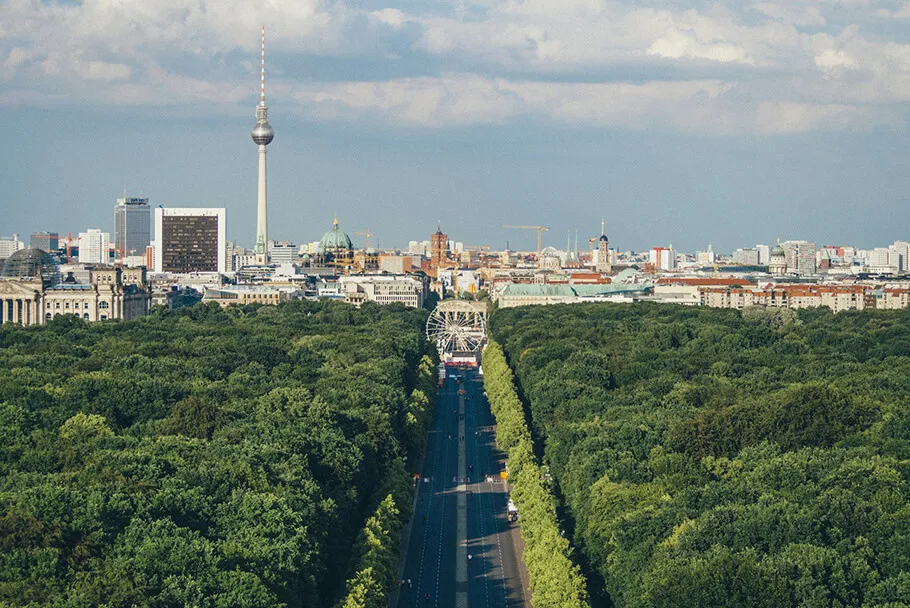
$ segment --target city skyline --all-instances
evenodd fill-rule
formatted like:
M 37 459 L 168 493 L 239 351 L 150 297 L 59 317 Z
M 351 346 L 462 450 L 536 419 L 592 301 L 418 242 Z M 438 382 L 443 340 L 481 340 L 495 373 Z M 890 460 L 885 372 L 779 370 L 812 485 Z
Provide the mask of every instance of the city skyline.
M 544 244 L 560 247 L 567 229 L 595 237 L 602 216 L 614 248 L 638 251 L 669 242 L 686 252 L 712 245 L 721 252 L 787 238 L 871 248 L 906 238 L 900 228 L 910 222 L 910 166 L 906 120 L 910 81 L 908 5 L 878 1 L 860 5 L 766 3 L 720 10 L 708 5 L 646 9 L 619 2 L 522 3 L 499 6 L 478 2 L 379 5 L 371 3 L 276 3 L 259 13 L 246 8 L 233 15 L 205 1 L 206 12 L 175 17 L 179 2 L 162 2 L 140 16 L 139 2 L 128 1 L 116 17 L 102 5 L 60 3 L 45 11 L 25 2 L 0 7 L 18 26 L 0 34 L 0 120 L 18 149 L 5 151 L 0 176 L 5 183 L 3 232 L 113 230 L 109 207 L 123 187 L 167 207 L 226 207 L 229 238 L 253 248 L 250 226 L 256 224 L 256 177 L 248 141 L 261 22 L 270 29 L 270 101 L 280 138 L 270 145 L 270 236 L 276 240 L 313 241 L 330 227 L 334 213 L 350 233 L 370 229 L 380 247 L 399 247 L 431 233 L 438 219 L 453 238 L 477 245 L 533 250 L 535 237 L 499 228 L 504 224 L 547 224 Z

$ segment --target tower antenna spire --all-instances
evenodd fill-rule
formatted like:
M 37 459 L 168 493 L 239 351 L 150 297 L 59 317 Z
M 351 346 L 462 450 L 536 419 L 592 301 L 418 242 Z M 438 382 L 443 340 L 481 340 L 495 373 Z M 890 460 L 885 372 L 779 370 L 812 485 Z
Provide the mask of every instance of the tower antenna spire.
M 263 24 L 261 31 L 261 90 L 260 105 L 265 106 L 265 28 Z

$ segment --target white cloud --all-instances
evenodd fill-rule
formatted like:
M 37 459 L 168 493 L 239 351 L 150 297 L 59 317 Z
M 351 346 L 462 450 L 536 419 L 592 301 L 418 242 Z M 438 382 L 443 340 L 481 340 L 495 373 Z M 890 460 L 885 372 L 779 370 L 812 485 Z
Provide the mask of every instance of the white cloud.
M 76 67 L 79 74 L 87 80 L 96 81 L 104 81 L 108 82 L 118 80 L 125 80 L 129 78 L 131 71 L 130 66 L 120 63 L 110 63 L 102 61 L 89 61 L 85 62 L 77 62 Z
M 820 54 L 814 57 L 814 64 L 827 75 L 834 77 L 838 76 L 844 69 L 850 69 L 855 68 L 857 64 L 853 57 L 841 50 L 827 49 Z
M 464 0 L 453 3 L 389 3 L 377 9 L 359 9 L 340 0 L 272 0 L 264 4 L 232 3 L 217 0 L 85 0 L 79 5 L 37 0 L 0 0 L 0 104 L 38 103 L 48 105 L 91 103 L 197 107 L 206 112 L 240 112 L 256 93 L 249 81 L 236 82 L 237 72 L 258 71 L 258 24 L 266 23 L 267 47 L 283 57 L 284 71 L 269 74 L 273 103 L 319 119 L 374 120 L 427 127 L 503 122 L 529 116 L 568 123 L 720 133 L 757 132 L 769 133 L 898 125 L 910 93 L 910 46 L 867 24 L 881 23 L 881 13 L 897 19 L 888 27 L 908 27 L 900 19 L 910 16 L 910 3 L 886 3 L 882 0 L 764 0 L 744 5 L 706 4 L 696 10 L 677 1 L 647 7 L 627 0 Z M 314 55 L 334 58 L 339 82 L 312 82 L 310 73 L 289 69 L 298 55 L 311 63 Z M 345 64 L 355 56 L 361 65 L 374 66 L 376 76 L 344 74 Z M 430 78 L 438 69 L 452 74 Z M 388 79 L 389 68 L 401 77 Z
M 407 19 L 406 15 L 400 10 L 392 8 L 386 8 L 380 10 L 374 11 L 370 13 L 370 17 L 382 24 L 390 26 L 397 29 L 401 27 L 406 23 Z
M 729 62 L 754 63 L 747 55 L 742 47 L 728 42 L 699 40 L 698 36 L 691 30 L 672 27 L 667 30 L 664 36 L 654 42 L 647 50 L 647 54 L 673 59 L 706 59 L 725 63 Z

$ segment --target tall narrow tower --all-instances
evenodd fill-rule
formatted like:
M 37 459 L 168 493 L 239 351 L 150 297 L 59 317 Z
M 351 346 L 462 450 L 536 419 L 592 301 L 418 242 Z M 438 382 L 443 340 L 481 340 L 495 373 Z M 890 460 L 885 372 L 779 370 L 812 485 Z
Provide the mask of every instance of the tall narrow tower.
M 598 246 L 596 264 L 595 268 L 596 272 L 608 274 L 612 272 L 611 258 L 609 248 L 609 243 L 608 238 L 605 234 L 605 224 L 602 219 L 602 233 L 598 240 Z
M 268 121 L 268 108 L 265 103 L 264 25 L 262 31 L 261 64 L 261 91 L 260 102 L 256 109 L 257 123 L 251 133 L 253 141 L 258 145 L 259 159 L 258 190 L 257 224 L 256 243 L 255 248 L 257 263 L 266 265 L 269 261 L 267 219 L 266 153 L 266 146 L 274 139 L 274 132 Z

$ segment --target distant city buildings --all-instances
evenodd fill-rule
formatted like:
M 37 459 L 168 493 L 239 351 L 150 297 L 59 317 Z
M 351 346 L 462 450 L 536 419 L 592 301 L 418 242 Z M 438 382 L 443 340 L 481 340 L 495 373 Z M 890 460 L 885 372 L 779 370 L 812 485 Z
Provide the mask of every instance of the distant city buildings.
M 339 278 L 338 282 L 345 301 L 358 306 L 368 301 L 384 305 L 398 303 L 411 307 L 418 308 L 422 307 L 426 294 L 426 285 L 420 280 L 413 277 L 401 275 L 347 275 Z
M 227 271 L 226 256 L 227 251 L 225 234 L 226 224 L 224 208 L 167 208 L 157 207 L 155 214 L 154 271 L 158 273 L 223 273 Z
M 649 261 L 655 270 L 671 271 L 676 269 L 677 264 L 676 253 L 671 246 L 669 247 L 655 247 L 650 250 Z
M 57 251 L 60 245 L 59 233 L 51 232 L 42 231 L 31 233 L 29 246 L 32 248 L 37 248 L 49 253 Z
M 79 249 L 79 262 L 85 264 L 106 264 L 110 263 L 110 234 L 94 227 L 84 232 L 79 233 L 78 247 Z
M 10 257 L 15 252 L 25 248 L 25 244 L 20 240 L 18 234 L 13 234 L 12 236 L 6 237 L 0 237 L 0 259 L 5 259 Z
M 124 269 L 108 266 L 99 266 L 79 272 L 69 272 L 63 277 L 59 268 L 49 254 L 37 248 L 21 249 L 7 259 L 0 274 L 0 323 L 15 323 L 23 325 L 42 324 L 59 315 L 73 315 L 88 321 L 100 321 L 112 319 L 130 319 L 148 314 L 151 296 L 145 269 Z
M 732 256 L 733 265 L 748 266 L 758 266 L 760 263 L 760 252 L 757 248 L 751 247 L 753 248 L 743 248 L 735 250 Z M 711 263 L 713 264 L 713 259 Z
M 127 197 L 125 193 L 122 198 L 117 199 L 114 209 L 114 245 L 117 259 L 129 256 L 142 255 L 151 242 L 151 209 L 148 198 L 138 197 Z

